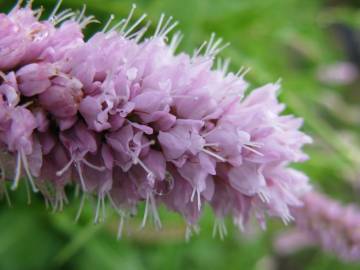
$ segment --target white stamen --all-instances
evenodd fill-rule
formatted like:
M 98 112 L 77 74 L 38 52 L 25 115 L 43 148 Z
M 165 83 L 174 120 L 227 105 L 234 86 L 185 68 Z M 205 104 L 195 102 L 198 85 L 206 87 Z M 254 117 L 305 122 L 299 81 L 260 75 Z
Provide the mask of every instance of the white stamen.
M 100 172 L 105 170 L 107 168 L 103 166 L 98 166 L 91 163 L 84 158 L 85 159 L 83 159 L 80 161 L 89 167 L 95 170 L 100 171 Z
M 230 59 L 225 59 L 223 62 L 220 58 L 218 61 L 218 67 L 217 67 L 220 72 L 225 76 L 227 74 L 230 63 Z
M 83 191 L 86 191 L 85 181 L 82 174 L 81 163 L 83 163 L 87 166 L 95 170 L 100 171 L 104 171 L 106 168 L 103 166 L 97 166 L 91 163 L 84 158 L 80 160 L 76 160 L 73 158 L 71 158 L 69 162 L 60 170 L 56 172 L 56 175 L 60 177 L 61 176 L 69 169 L 74 162 L 75 162 L 76 167 L 80 178 L 82 189 L 83 187 Z
M 141 225 L 142 230 L 146 225 L 147 218 L 148 214 L 149 201 L 150 199 L 149 195 L 147 195 L 146 200 L 145 206 L 143 219 Z
M 251 147 L 252 145 L 251 146 L 249 145 L 244 144 L 243 147 L 248 150 L 260 156 L 264 156 L 265 155 L 260 152 L 256 150 Z
M 183 36 L 180 31 L 177 31 L 173 36 L 169 45 L 169 47 L 173 54 L 174 52 L 175 54 L 175 52 L 178 47 L 180 43 L 183 38 Z
M 101 199 L 100 196 L 98 196 L 96 210 L 95 212 L 94 223 L 97 224 L 99 220 L 100 210 Z
M 105 196 L 102 196 L 102 213 L 103 221 L 107 220 L 106 219 L 106 208 L 105 205 L 106 207 L 105 200 Z
M 160 31 L 159 36 L 166 37 L 170 31 L 171 32 L 178 24 L 178 21 L 173 22 L 169 27 L 169 24 L 172 20 L 174 18 L 170 17 L 169 18 L 163 27 L 164 28 Z
M 18 187 L 19 182 L 21 173 L 22 162 L 21 161 L 21 155 L 19 151 L 17 154 L 16 168 L 15 171 L 15 175 L 11 189 L 14 190 Z
M 245 232 L 244 220 L 243 216 L 239 216 L 235 218 L 234 219 L 234 224 L 239 228 L 241 232 Z
M 134 33 L 129 36 L 128 35 L 128 39 L 133 39 L 137 42 L 139 42 L 149 28 L 151 24 L 151 23 L 152 22 L 148 21 L 145 26 L 141 28 L 141 29 Z
M 32 3 L 33 5 L 34 0 L 28 0 L 26 4 L 26 8 L 27 8 L 31 9 L 32 7 Z
M 52 213 L 56 213 L 57 212 L 58 204 L 58 197 L 57 199 L 58 195 L 56 193 L 55 198 L 54 202 L 52 199 L 51 204 L 53 208 L 52 209 Z
M 192 235 L 191 228 L 188 226 L 186 226 L 185 234 L 185 238 L 186 242 L 190 242 L 189 241 Z
M 157 209 L 155 200 L 152 194 L 148 195 L 150 196 L 150 201 L 152 213 L 153 219 L 154 217 L 154 222 L 155 226 L 157 229 L 161 229 L 162 226 L 161 222 Z
M 192 59 L 193 59 L 199 56 L 201 52 L 207 44 L 207 41 L 204 41 L 200 46 L 200 47 L 195 50 L 193 54 Z
M 218 231 L 219 233 L 220 239 L 223 241 L 228 232 L 227 233 L 227 229 L 224 220 L 220 219 L 215 219 L 214 223 L 213 232 L 212 236 L 215 237 L 217 233 Z
M 226 48 L 230 46 L 232 44 L 229 42 L 227 43 L 226 43 L 222 46 L 216 49 L 215 49 L 211 52 L 211 56 L 213 57 L 217 55 Z
M 294 221 L 294 217 L 289 213 L 285 213 L 281 218 L 284 224 L 287 225 L 293 221 Z
M 58 196 L 57 194 L 58 200 L 58 204 L 60 205 L 59 207 L 59 211 L 63 211 L 64 200 L 62 192 L 58 192 Z
M 35 102 L 31 101 L 26 102 L 25 104 L 21 105 L 21 107 L 26 108 L 33 104 Z
M 86 197 L 86 195 L 87 194 L 83 193 L 81 199 L 78 211 L 77 212 L 75 219 L 75 222 L 78 222 L 79 219 L 83 210 L 84 205 Z
M 21 6 L 23 2 L 23 0 L 18 0 L 16 4 L 13 8 L 10 13 L 16 11 L 14 10 L 18 10 Z
M 73 157 L 62 169 L 56 172 L 56 175 L 59 177 L 63 175 L 70 167 L 73 163 L 74 161 Z
M 107 22 L 103 28 L 101 32 L 105 33 L 113 20 L 115 17 L 113 14 L 111 14 Z
M 117 30 L 117 28 L 118 28 L 124 24 L 125 23 L 125 19 L 122 19 L 112 27 L 108 32 L 112 32 Z
M 143 149 L 143 148 L 151 146 L 155 144 L 156 143 L 155 140 L 150 140 L 150 141 L 146 143 L 141 145 L 141 149 Z
M 123 34 L 131 19 L 133 15 L 136 8 L 136 5 L 134 4 L 133 3 L 132 8 L 127 18 L 124 23 L 124 24 L 120 30 L 120 34 L 121 33 Z
M 82 9 L 80 13 L 79 14 L 78 18 L 76 20 L 77 23 L 82 23 L 80 22 L 84 19 L 87 6 L 85 5 L 87 4 L 84 4 Z
M 191 196 L 190 201 L 193 202 L 195 197 L 195 193 L 197 196 L 197 204 L 199 212 L 201 209 L 201 192 L 196 188 L 194 188 Z
M 222 229 L 224 235 L 225 237 L 228 233 L 226 225 L 224 221 L 223 219 L 221 223 L 220 223 L 222 226 L 221 225 Z
M 32 189 L 34 193 L 38 192 L 38 188 L 37 190 L 34 180 L 30 171 L 27 159 L 25 154 L 23 150 L 19 151 L 21 152 L 22 162 L 29 181 L 31 185 Z
M 200 150 L 207 154 L 223 162 L 226 162 L 226 159 L 222 157 L 221 156 L 214 153 L 209 150 L 203 148 L 203 149 Z
M 128 37 L 128 36 L 142 21 L 146 18 L 147 14 L 143 14 L 128 30 L 124 33 L 124 37 Z
M 122 237 L 123 230 L 124 224 L 124 216 L 122 215 L 120 215 L 120 221 L 118 227 L 117 235 L 117 239 L 120 240 Z
M 249 73 L 251 70 L 251 68 L 250 67 L 246 68 L 245 68 L 243 65 L 235 75 L 237 77 L 244 78 L 248 72 Z
M 116 211 L 117 212 L 120 214 L 123 212 L 119 209 L 118 208 L 112 198 L 110 193 L 108 191 L 106 194 L 109 200 L 111 205 Z
M 187 243 L 189 241 L 191 237 L 194 233 L 197 234 L 199 233 L 199 227 L 195 225 L 187 224 L 185 232 L 185 239 Z
M 66 9 L 68 10 L 65 10 L 60 13 L 53 18 L 53 25 L 55 25 L 55 26 L 66 20 L 70 18 L 74 18 L 76 14 L 70 9 Z
M 230 43 L 227 43 L 220 47 L 221 44 L 223 40 L 220 37 L 219 39 L 215 41 L 215 33 L 212 33 L 209 41 L 208 45 L 204 54 L 205 57 L 214 57 L 221 51 L 230 45 Z
M 87 189 L 85 183 L 85 178 L 84 180 L 81 167 L 81 163 L 78 161 L 76 161 L 75 166 L 76 164 L 77 171 L 79 175 L 81 184 L 83 191 L 83 192 L 87 191 Z
M 212 48 L 218 48 L 218 47 L 223 41 L 222 37 L 221 39 L 220 37 L 219 40 L 218 38 L 214 44 L 213 44 Z M 214 50 L 209 49 L 212 51 Z
M 34 15 L 37 20 L 40 20 L 41 15 L 43 14 L 44 8 L 42 5 L 41 7 L 34 11 Z
M 68 201 L 66 196 L 63 190 L 57 190 L 56 195 L 55 202 L 53 206 L 53 213 L 57 212 L 58 211 L 63 211 L 64 202 L 65 203 L 69 202 Z
M 54 21 L 55 20 L 58 18 L 60 18 L 64 16 L 70 12 L 73 13 L 71 9 L 66 9 L 62 11 L 54 17 Z
M 54 8 L 52 12 L 49 17 L 49 20 L 53 20 L 56 15 L 56 14 L 58 11 L 61 5 L 63 0 L 58 0 L 57 3 Z
M 258 192 L 258 194 L 261 200 L 265 203 L 269 203 L 270 201 L 270 195 L 268 194 L 263 190 L 262 190 Z
M 4 72 L 0 71 L 0 78 L 5 82 L 7 82 L 6 74 Z
M 218 223 L 216 219 L 214 222 L 214 224 L 212 233 L 212 237 L 215 238 L 218 230 Z
M 170 26 L 169 25 L 171 22 L 173 18 L 174 17 L 170 16 L 165 23 L 161 28 L 160 32 L 159 30 L 159 35 L 161 35 L 166 28 Z
M 211 50 L 215 37 L 215 33 L 211 33 L 210 39 L 204 54 L 207 55 L 208 55 Z
M 237 72 L 235 74 L 236 77 L 240 77 L 241 75 L 241 74 L 245 68 L 244 66 L 241 66 Z
M 143 161 L 138 158 L 138 157 L 134 155 L 136 154 L 133 154 L 133 161 L 134 165 L 138 164 L 144 169 L 147 174 L 147 179 L 152 182 L 155 180 L 155 174 L 145 165 Z
M 95 18 L 95 17 L 91 15 L 91 16 L 86 17 L 81 21 L 80 25 L 81 29 L 83 29 L 88 25 L 92 23 L 100 23 L 100 21 Z
M 97 205 L 96 210 L 94 221 L 95 224 L 100 222 L 104 222 L 106 218 L 105 200 L 105 198 L 104 194 L 99 194 L 98 197 Z M 100 215 L 101 212 L 101 217 Z
M 161 15 L 155 31 L 154 36 L 155 37 L 157 37 L 161 29 L 161 28 L 165 15 L 162 13 Z

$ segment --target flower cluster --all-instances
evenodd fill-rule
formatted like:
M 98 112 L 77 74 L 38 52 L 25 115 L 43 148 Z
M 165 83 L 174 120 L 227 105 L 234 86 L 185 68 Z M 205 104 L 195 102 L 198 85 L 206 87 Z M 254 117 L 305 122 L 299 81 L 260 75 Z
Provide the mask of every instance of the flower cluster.
M 319 244 L 326 250 L 334 253 L 344 260 L 351 261 L 359 260 L 360 256 L 360 212 L 358 208 L 352 205 L 343 206 L 338 202 L 327 197 L 319 193 L 312 192 L 304 195 L 304 207 L 300 208 L 294 210 L 294 214 L 298 228 L 300 233 L 305 233 L 304 238 L 311 239 L 312 244 Z
M 68 10 L 58 13 L 58 5 L 47 21 L 38 20 L 42 12 L 32 10 L 29 4 L 25 7 L 16 6 L 9 14 L 0 14 L 0 141 L 3 177 L 13 181 L 12 187 L 16 188 L 22 176 L 27 178 L 34 191 L 40 190 L 44 197 L 56 209 L 61 209 L 66 198 L 63 188 L 69 184 L 77 184 L 84 194 L 95 194 L 98 199 L 95 221 L 99 220 L 106 199 L 123 217 L 135 213 L 139 202 L 146 201 L 143 226 L 148 215 L 152 214 L 156 225 L 161 226 L 156 205 L 163 204 L 169 209 L 180 213 L 190 227 L 196 225 L 204 205 L 208 204 L 213 208 L 220 233 L 225 233 L 222 219 L 230 214 L 240 229 L 252 213 L 263 226 L 265 215 L 281 217 L 285 223 L 293 219 L 288 207 L 302 205 L 298 197 L 309 189 L 306 176 L 288 166 L 291 162 L 303 162 L 307 157 L 302 151 L 302 146 L 312 140 L 299 130 L 302 120 L 289 115 L 279 115 L 285 107 L 277 101 L 279 83 L 268 84 L 245 95 L 246 84 L 242 70 L 236 74 L 227 72 L 228 61 L 222 62 L 217 69 L 213 68 L 214 57 L 222 48 L 221 39 L 216 40 L 214 35 L 190 56 L 184 53 L 176 54 L 175 50 L 182 36 L 178 33 L 167 43 L 167 35 L 176 26 L 171 17 L 167 19 L 162 15 L 153 35 L 147 38 L 143 37 L 149 26 L 139 27 L 145 16 L 130 25 L 133 9 L 128 17 L 110 28 L 111 19 L 102 30 L 85 42 L 81 28 L 95 19 Z

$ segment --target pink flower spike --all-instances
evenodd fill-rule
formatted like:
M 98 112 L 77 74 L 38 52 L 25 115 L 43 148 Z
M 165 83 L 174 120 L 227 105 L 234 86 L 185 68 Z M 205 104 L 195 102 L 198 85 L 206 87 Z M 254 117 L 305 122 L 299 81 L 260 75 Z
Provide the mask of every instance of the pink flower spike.
M 93 16 L 86 17 L 85 12 L 60 11 L 60 0 L 47 20 L 39 20 L 41 13 L 31 10 L 31 0 L 25 8 L 19 4 L 8 14 L 0 14 L 0 141 L 1 155 L 10 156 L 9 162 L 0 165 L 13 173 L 5 175 L 15 189 L 25 176 L 35 191 L 39 190 L 54 210 L 61 210 L 67 201 L 65 190 L 66 186 L 75 186 L 83 193 L 77 218 L 79 218 L 87 197 L 96 196 L 95 223 L 105 220 L 105 204 L 109 203 L 120 216 L 119 238 L 126 218 L 136 213 L 138 205 L 145 202 L 145 211 L 141 227 L 145 226 L 151 216 L 157 229 L 162 226 L 157 208 L 161 205 L 183 216 L 187 225 L 187 237 L 199 230 L 197 225 L 206 204 L 212 208 L 216 217 L 214 232 L 222 238 L 228 233 L 223 220 L 229 215 L 240 229 L 244 229 L 247 222 L 253 215 L 265 229 L 267 216 L 278 217 L 286 223 L 293 221 L 292 209 L 301 205 L 301 197 L 310 190 L 307 177 L 300 172 L 290 168 L 291 163 L 302 162 L 308 159 L 302 148 L 312 140 L 300 130 L 303 121 L 290 115 L 283 115 L 284 105 L 278 102 L 279 83 L 271 83 L 246 93 L 247 83 L 244 79 L 244 68 L 237 73 L 228 72 L 229 61 L 219 61 L 216 69 L 216 55 L 227 46 L 213 34 L 192 56 L 174 53 L 182 36 L 178 32 L 168 43 L 168 36 L 178 23 L 162 14 L 152 36 L 143 38 L 149 24 L 143 24 L 146 14 L 131 22 L 136 15 L 136 5 L 131 10 L 129 16 L 110 27 L 113 14 L 100 32 L 85 40 L 82 30 L 88 23 L 96 21 Z M 350 227 L 355 223 L 349 210 L 346 223 Z M 331 218 L 339 211 L 334 207 Z

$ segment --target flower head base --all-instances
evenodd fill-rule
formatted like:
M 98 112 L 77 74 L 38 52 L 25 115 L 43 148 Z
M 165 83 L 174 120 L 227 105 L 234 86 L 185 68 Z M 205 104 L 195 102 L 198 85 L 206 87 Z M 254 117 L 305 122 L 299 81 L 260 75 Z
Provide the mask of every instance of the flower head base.
M 140 28 L 144 15 L 131 26 L 129 22 L 134 12 L 110 29 L 110 22 L 99 32 L 87 41 L 83 40 L 81 29 L 94 18 L 67 11 L 57 14 L 58 5 L 49 20 L 39 21 L 39 11 L 32 11 L 29 5 L 23 8 L 18 5 L 7 15 L 0 15 L 0 140 L 2 151 L 13 158 L 12 166 L 3 166 L 15 189 L 22 175 L 26 176 L 35 191 L 39 190 L 55 209 L 61 209 L 65 199 L 64 186 L 71 184 L 79 185 L 84 194 L 96 194 L 98 199 L 95 221 L 101 220 L 100 213 L 107 199 L 123 218 L 135 212 L 139 202 L 146 201 L 143 227 L 148 216 L 152 215 L 157 226 L 161 225 L 156 206 L 161 203 L 184 216 L 190 228 L 195 228 L 205 204 L 211 205 L 217 217 L 217 226 L 222 234 L 226 233 L 222 220 L 225 216 L 231 215 L 240 229 L 253 213 L 263 225 L 265 215 L 281 217 L 285 223 L 293 220 L 288 207 L 301 205 L 298 197 L 308 190 L 307 178 L 301 173 L 287 167 L 292 162 L 301 162 L 307 158 L 300 148 L 312 140 L 299 131 L 302 121 L 291 116 L 279 115 L 285 107 L 277 101 L 279 83 L 268 84 L 245 95 L 247 84 L 244 80 L 244 72 L 227 73 L 228 62 L 221 63 L 218 69 L 212 69 L 215 56 L 224 46 L 213 36 L 191 56 L 183 53 L 174 54 L 181 36 L 177 33 L 167 45 L 167 34 L 178 24 L 162 15 L 153 36 L 146 39 L 142 38 L 148 27 Z M 48 190 L 49 184 L 55 189 L 55 197 Z

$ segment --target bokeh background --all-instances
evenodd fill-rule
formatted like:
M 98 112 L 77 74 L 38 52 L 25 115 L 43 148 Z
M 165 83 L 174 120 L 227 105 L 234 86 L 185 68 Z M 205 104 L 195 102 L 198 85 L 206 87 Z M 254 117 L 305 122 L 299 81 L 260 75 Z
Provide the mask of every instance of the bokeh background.
M 112 13 L 119 19 L 128 15 L 132 2 L 138 5 L 135 18 L 146 12 L 154 28 L 161 12 L 174 16 L 180 23 L 179 28 L 185 35 L 179 49 L 190 53 L 214 32 L 232 44 L 220 54 L 225 58 L 231 58 L 231 68 L 234 72 L 242 66 L 252 68 L 247 78 L 253 87 L 269 82 L 274 82 L 281 78 L 283 87 L 280 98 L 287 104 L 287 111 L 305 119 L 304 130 L 314 138 L 314 144 L 307 147 L 306 151 L 312 159 L 298 167 L 305 171 L 316 188 L 345 203 L 360 204 L 360 5 L 360 1 L 302 0 L 200 0 L 63 0 L 63 8 L 81 9 L 83 4 L 87 4 L 87 13 L 95 15 L 104 24 Z M 258 270 L 309 269 L 360 269 L 360 264 L 340 262 L 334 255 L 325 253 L 316 247 L 306 248 L 290 254 L 279 253 L 275 244 L 278 233 L 289 228 L 277 221 L 269 221 L 268 230 L 263 232 L 254 223 L 247 234 L 238 232 L 228 219 L 229 236 L 223 240 L 212 237 L 213 215 L 208 208 L 201 222 L 201 232 L 187 243 L 184 237 L 185 225 L 182 219 L 161 209 L 161 217 L 165 228 L 158 232 L 150 225 L 143 230 L 139 230 L 140 218 L 134 218 L 127 223 L 123 240 L 116 240 L 118 218 L 109 211 L 106 223 L 95 225 L 92 222 L 94 208 L 90 201 L 77 224 L 74 220 L 80 199 L 72 198 L 73 191 L 69 190 L 71 202 L 62 213 L 53 213 L 45 208 L 41 195 L 32 195 L 32 204 L 27 206 L 25 188 L 11 193 L 12 207 L 7 206 L 4 200 L 0 205 L 0 269 L 72 269 L 76 270 L 151 269 L 250 269 Z M 44 6 L 48 14 L 57 1 L 35 0 L 34 7 Z M 0 0 L 0 12 L 6 12 L 15 4 L 15 0 Z M 94 24 L 88 27 L 86 31 L 88 36 L 103 26 Z

